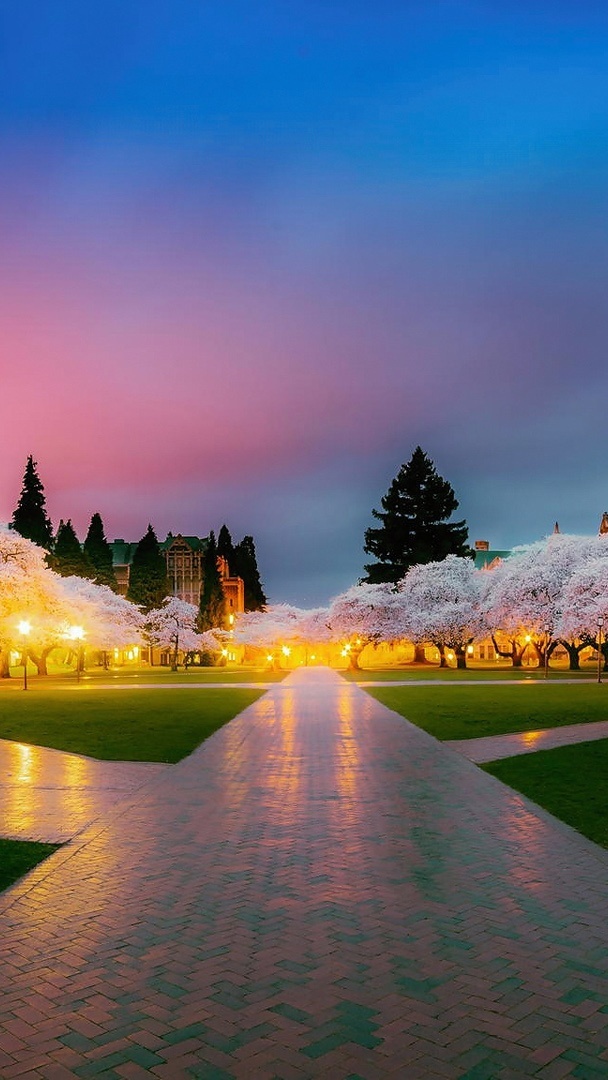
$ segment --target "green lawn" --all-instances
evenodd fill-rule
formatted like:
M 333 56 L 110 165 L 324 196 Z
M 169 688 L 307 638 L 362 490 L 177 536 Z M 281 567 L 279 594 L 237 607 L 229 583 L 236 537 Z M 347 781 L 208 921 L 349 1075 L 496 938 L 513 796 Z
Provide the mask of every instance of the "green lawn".
M 137 688 L 112 690 L 81 684 L 70 689 L 47 686 L 40 681 L 25 693 L 21 692 L 2 696 L 0 712 L 0 737 L 85 755 L 105 760 L 176 762 L 191 752 L 207 737 L 257 699 L 263 691 L 236 687 L 227 689 L 153 689 Z
M 417 682 L 421 681 L 454 682 L 498 681 L 515 682 L 536 680 L 545 681 L 544 669 L 536 667 L 524 667 L 516 670 L 509 666 L 502 667 L 474 665 L 464 670 L 453 668 L 441 669 L 437 666 L 415 666 L 407 665 L 402 667 L 375 669 L 369 668 L 356 671 L 346 671 L 340 672 L 347 680 L 357 682 Z M 598 668 L 587 665 L 578 672 L 572 672 L 563 667 L 550 670 L 547 681 L 560 681 L 567 679 L 587 680 L 594 679 Z
M 608 684 L 583 683 L 572 685 L 532 681 L 518 686 L 442 685 L 370 688 L 366 691 L 382 703 L 441 740 L 462 739 L 556 727 L 569 724 L 608 720 Z
M 608 740 L 601 740 L 527 754 L 483 765 L 484 769 L 573 827 L 588 838 L 608 848 L 608 790 L 605 780 L 608 763 Z
M 31 842 L 13 841 L 0 839 L 0 891 L 4 890 L 56 850 L 58 845 Z
M 79 680 L 73 670 L 53 669 L 48 676 L 38 677 L 31 664 L 28 669 L 28 683 L 30 688 L 37 686 L 49 687 L 53 686 L 92 685 L 109 685 L 207 683 L 272 683 L 281 681 L 289 673 L 285 671 L 274 671 L 256 668 L 193 667 L 185 671 L 182 667 L 176 673 L 165 667 L 142 668 L 138 667 L 105 670 L 96 666 L 86 670 Z M 13 668 L 11 680 L 0 680 L 0 692 L 16 688 L 22 688 L 23 668 Z

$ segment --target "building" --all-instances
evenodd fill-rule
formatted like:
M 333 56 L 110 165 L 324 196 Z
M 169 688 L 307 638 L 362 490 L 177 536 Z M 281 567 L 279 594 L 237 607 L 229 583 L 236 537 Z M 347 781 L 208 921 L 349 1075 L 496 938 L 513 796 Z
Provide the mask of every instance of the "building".
M 171 594 L 198 607 L 203 581 L 203 558 L 208 539 L 169 533 L 164 541 L 158 545 L 166 561 L 168 578 Z M 235 615 L 244 611 L 244 583 L 240 577 L 231 576 L 227 561 L 220 557 L 218 561 L 225 601 L 226 626 L 231 627 Z M 120 593 L 126 595 L 129 582 L 130 566 L 138 544 L 120 539 L 115 539 L 110 545 L 112 550 L 113 566 Z
M 505 550 L 491 549 L 488 541 L 484 540 L 478 540 L 474 542 L 474 548 L 475 552 L 474 561 L 476 569 L 492 569 L 505 559 L 511 555 L 511 550 Z

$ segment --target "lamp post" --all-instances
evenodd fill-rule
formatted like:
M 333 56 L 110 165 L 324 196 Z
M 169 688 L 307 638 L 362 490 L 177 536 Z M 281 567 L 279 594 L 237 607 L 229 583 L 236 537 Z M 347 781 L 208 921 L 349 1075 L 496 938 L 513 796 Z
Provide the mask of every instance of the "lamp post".
M 544 628 L 545 639 L 544 662 L 544 675 L 545 679 L 548 678 L 548 660 L 549 662 L 548 650 L 550 638 L 549 636 L 550 632 L 550 628 L 546 625 Z
M 18 625 L 18 630 L 24 640 L 22 652 L 23 670 L 23 689 L 28 690 L 27 679 L 27 638 L 31 631 L 31 625 L 28 620 L 22 620 Z
M 597 627 L 598 631 L 597 638 L 597 647 L 598 663 L 597 680 L 598 684 L 602 682 L 602 662 L 603 658 L 602 649 L 602 630 L 604 622 L 603 617 L 599 617 L 597 621 Z

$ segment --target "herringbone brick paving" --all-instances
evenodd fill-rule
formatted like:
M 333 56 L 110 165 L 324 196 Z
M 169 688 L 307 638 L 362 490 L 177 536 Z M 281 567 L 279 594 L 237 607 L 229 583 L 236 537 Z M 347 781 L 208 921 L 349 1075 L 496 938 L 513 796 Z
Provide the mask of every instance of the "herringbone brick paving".
M 607 939 L 608 855 L 329 671 L 312 669 L 296 673 L 273 689 L 179 765 L 156 776 L 6 893 L 0 902 L 1 967 L 0 1074 L 1 1078 L 227 1078 L 405 1078 L 409 1080 L 518 1080 L 522 1077 L 608 1077 Z

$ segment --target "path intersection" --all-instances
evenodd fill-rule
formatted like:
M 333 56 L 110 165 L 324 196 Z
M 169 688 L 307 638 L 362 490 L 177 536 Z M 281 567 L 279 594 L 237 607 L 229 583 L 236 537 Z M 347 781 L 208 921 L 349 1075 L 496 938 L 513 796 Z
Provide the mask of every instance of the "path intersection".
M 608 854 L 332 672 L 313 668 L 291 674 L 179 764 L 155 773 L 105 806 L 99 818 L 0 897 L 0 1077 L 54 1080 L 70 1077 L 135 1078 L 276 1078 L 500 1080 L 608 1077 Z

